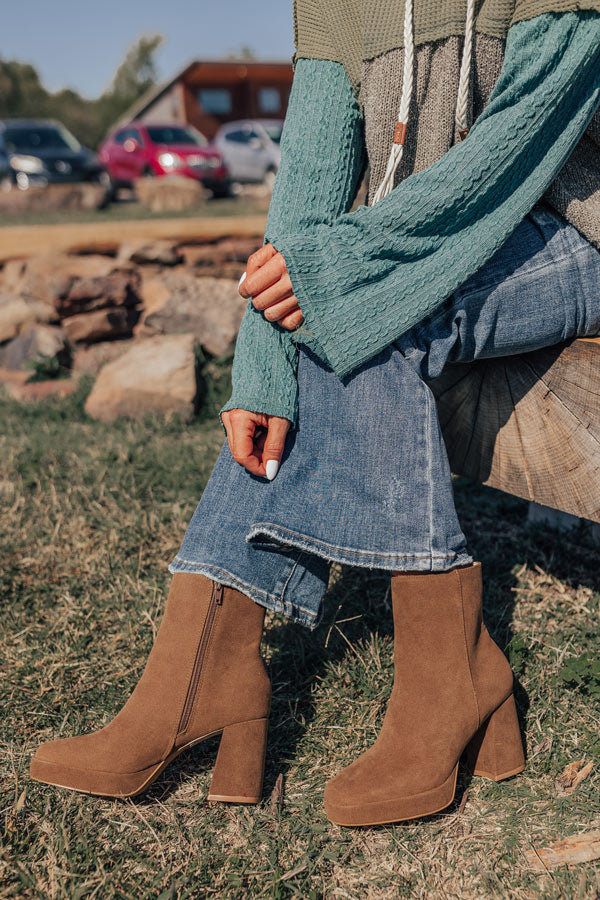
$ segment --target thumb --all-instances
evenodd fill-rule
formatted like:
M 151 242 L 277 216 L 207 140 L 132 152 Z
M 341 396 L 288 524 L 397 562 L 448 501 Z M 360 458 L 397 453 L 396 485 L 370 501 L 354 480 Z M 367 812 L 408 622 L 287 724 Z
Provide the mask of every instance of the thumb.
M 268 420 L 267 432 L 262 453 L 262 460 L 265 467 L 266 477 L 271 481 L 275 476 L 279 468 L 285 444 L 286 437 L 291 424 L 289 420 L 285 418 L 276 416 L 270 416 Z

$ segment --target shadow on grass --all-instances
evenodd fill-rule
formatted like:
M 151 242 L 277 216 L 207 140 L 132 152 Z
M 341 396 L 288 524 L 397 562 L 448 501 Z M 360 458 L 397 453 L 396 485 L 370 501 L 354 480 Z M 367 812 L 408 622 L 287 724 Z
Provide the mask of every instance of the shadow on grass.
M 388 574 L 382 571 L 343 567 L 340 576 L 327 591 L 325 616 L 319 628 L 312 632 L 295 623 L 278 618 L 268 631 L 267 638 L 271 655 L 270 676 L 274 687 L 263 797 L 268 798 L 280 773 L 286 776 L 292 764 L 296 764 L 300 746 L 316 714 L 315 684 L 330 676 L 333 668 L 352 657 L 354 647 L 376 638 L 391 641 L 393 637 L 392 613 Z M 484 585 L 484 619 L 493 638 L 509 657 L 515 673 L 515 694 L 524 744 L 530 700 L 518 677 L 521 666 L 518 649 L 511 645 L 518 570 L 523 564 L 538 566 L 559 579 L 598 590 L 598 578 L 589 549 L 575 542 L 576 535 L 567 540 L 546 527 L 526 525 L 526 502 L 461 479 L 458 483 L 457 504 L 472 556 L 482 561 Z M 173 773 L 167 785 L 161 777 L 139 802 L 150 802 L 168 795 L 179 783 L 212 768 L 218 747 L 218 736 L 198 745 L 172 764 Z M 461 765 L 455 801 L 452 805 L 429 820 L 441 819 L 456 812 L 472 778 L 465 767 Z

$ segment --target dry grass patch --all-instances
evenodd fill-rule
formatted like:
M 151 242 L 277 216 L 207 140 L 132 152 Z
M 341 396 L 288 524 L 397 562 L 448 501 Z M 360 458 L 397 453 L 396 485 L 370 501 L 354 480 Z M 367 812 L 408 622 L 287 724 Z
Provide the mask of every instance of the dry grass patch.
M 256 808 L 209 806 L 205 800 L 217 743 L 213 739 L 175 762 L 142 799 L 116 802 L 64 792 L 29 781 L 28 760 L 40 740 L 96 728 L 112 718 L 138 679 L 159 621 L 169 578 L 167 570 L 224 438 L 215 417 L 219 393 L 208 398 L 205 417 L 190 426 L 160 420 L 107 426 L 89 421 L 82 411 L 83 395 L 34 409 L 0 402 L 0 549 L 2 705 L 2 799 L 1 898 L 197 898 L 201 897 L 336 898 L 597 898 L 600 893 L 600 866 L 594 862 L 537 876 L 528 870 L 523 851 L 598 826 L 599 719 L 593 665 L 598 645 L 598 554 L 577 541 L 526 526 L 526 503 L 463 481 L 457 482 L 457 502 L 475 557 L 483 560 L 487 616 L 494 636 L 508 652 L 519 679 L 518 703 L 530 755 L 524 775 L 499 785 L 462 773 L 456 803 L 441 815 L 392 827 L 350 830 L 331 825 L 322 812 L 324 782 L 375 739 L 390 689 L 392 638 L 388 579 L 380 573 L 333 566 L 325 623 L 314 633 L 270 616 L 265 648 L 274 690 L 264 801 Z M 568 763 L 584 758 L 595 766 L 571 795 L 559 792 L 556 780 Z M 269 799 L 280 774 L 286 779 L 282 805 Z M 219 390 L 227 391 L 226 369 Z

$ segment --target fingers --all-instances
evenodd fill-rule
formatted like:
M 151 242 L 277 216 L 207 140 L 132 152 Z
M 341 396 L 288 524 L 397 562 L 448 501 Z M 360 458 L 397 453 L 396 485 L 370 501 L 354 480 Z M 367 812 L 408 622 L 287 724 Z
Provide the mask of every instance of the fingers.
M 266 476 L 271 481 L 275 476 L 279 467 L 283 453 L 286 437 L 291 424 L 289 420 L 282 417 L 274 416 L 269 416 L 268 423 L 268 430 L 262 453 L 262 460 Z
M 259 475 L 264 474 L 259 451 L 255 445 L 255 434 L 258 427 L 267 425 L 267 415 L 260 413 L 256 413 L 239 409 L 229 410 L 229 422 L 231 434 L 231 440 L 230 447 L 233 458 L 251 473 Z
M 246 268 L 247 277 L 253 273 L 278 252 L 271 243 L 267 243 L 248 257 Z
M 282 255 L 277 252 L 252 273 L 248 273 L 246 278 L 239 287 L 239 292 L 242 297 L 249 298 L 260 293 L 280 279 L 283 275 L 287 274 L 287 270 L 285 261 Z
M 281 301 L 270 306 L 264 311 L 264 315 L 267 320 L 273 322 L 278 322 L 293 312 L 299 309 L 297 298 L 293 293 L 290 296 Z
M 225 411 L 221 413 L 221 418 L 226 431 L 226 435 L 229 448 L 231 454 L 233 457 L 233 441 L 231 431 L 231 427 L 229 419 L 229 411 Z
M 290 296 L 293 292 L 291 281 L 288 274 L 284 274 L 273 284 L 259 293 L 255 293 L 252 298 L 252 303 L 257 310 L 266 310 L 272 305 Z
M 297 310 L 285 316 L 279 320 L 278 324 L 283 327 L 289 330 L 294 330 L 304 322 L 304 316 L 299 308 Z
M 228 444 L 232 457 L 251 473 L 272 479 L 275 475 L 281 461 L 287 434 L 291 424 L 288 419 L 239 409 L 223 412 L 222 418 L 226 428 Z

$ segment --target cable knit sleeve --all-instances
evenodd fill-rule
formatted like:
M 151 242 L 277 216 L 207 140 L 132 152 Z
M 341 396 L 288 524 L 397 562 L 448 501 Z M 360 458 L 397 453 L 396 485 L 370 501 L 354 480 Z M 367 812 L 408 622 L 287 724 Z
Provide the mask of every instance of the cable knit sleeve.
M 600 101 L 600 15 L 593 12 L 546 13 L 513 25 L 508 34 L 503 69 L 486 107 L 465 139 L 430 167 L 405 179 L 374 206 L 361 206 L 331 222 L 316 223 L 299 233 L 277 235 L 274 243 L 283 256 L 308 329 L 336 374 L 342 379 L 431 312 L 492 256 L 547 189 L 579 140 Z
M 356 100 L 342 64 L 329 60 L 301 58 L 296 60 L 293 81 L 281 139 L 281 163 L 275 182 L 266 225 L 265 242 L 271 242 L 277 248 L 286 235 L 305 231 L 318 224 L 330 224 L 351 208 L 367 162 L 362 117 Z M 286 417 L 295 427 L 297 420 L 297 343 L 301 340 L 318 352 L 323 352 L 308 328 L 302 327 L 292 333 L 270 322 L 248 302 L 237 340 L 232 373 L 233 393 L 221 411 L 238 408 Z

